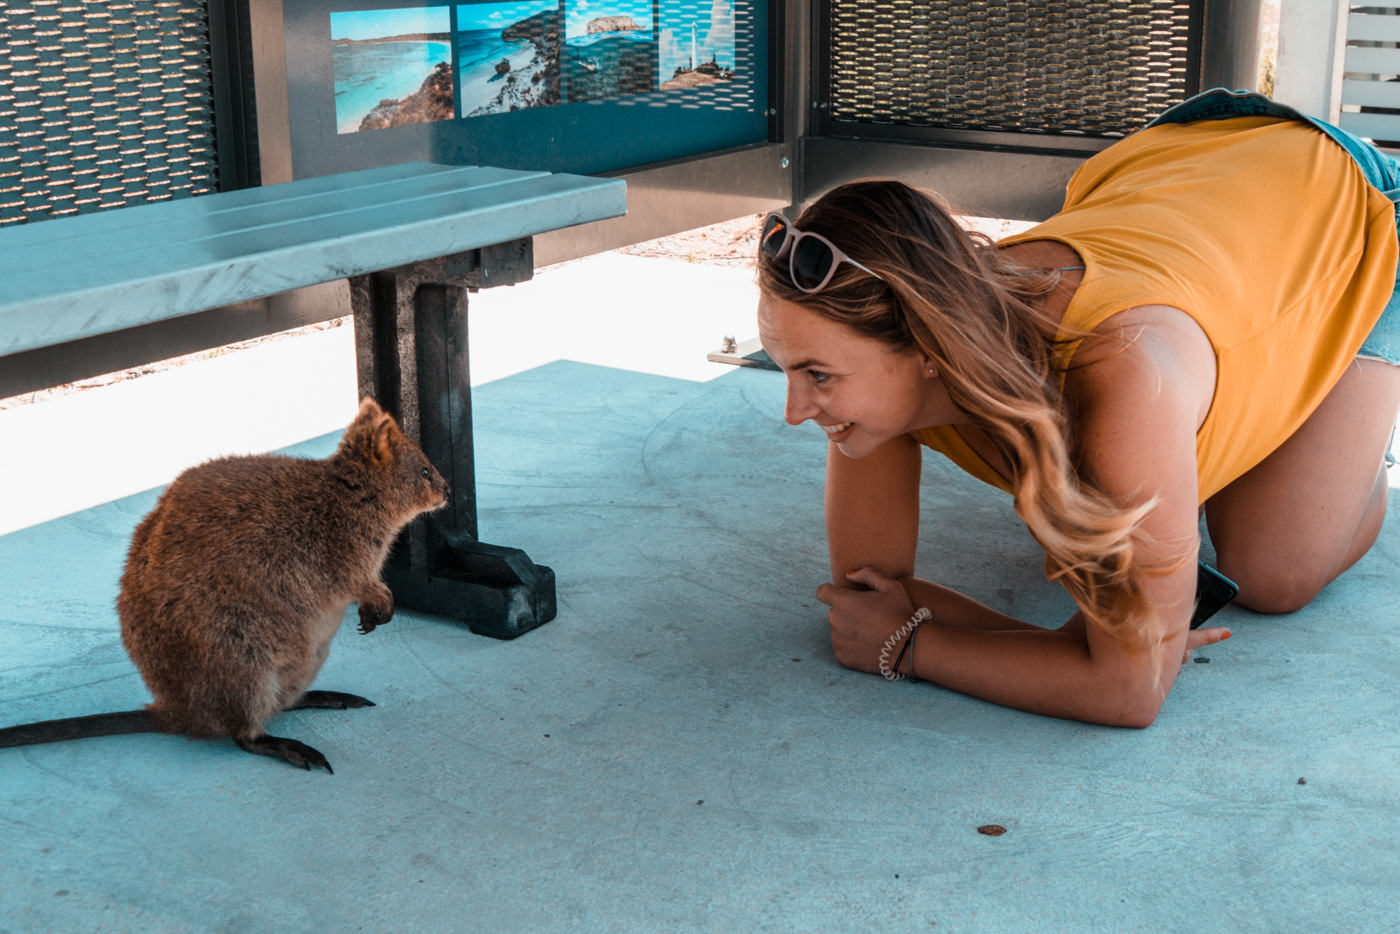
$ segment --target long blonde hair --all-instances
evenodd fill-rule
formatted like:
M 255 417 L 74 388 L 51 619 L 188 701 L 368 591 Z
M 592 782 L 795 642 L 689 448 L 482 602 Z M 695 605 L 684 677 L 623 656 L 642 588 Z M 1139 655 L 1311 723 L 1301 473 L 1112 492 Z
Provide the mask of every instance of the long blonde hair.
M 1136 642 L 1146 621 L 1144 599 L 1132 576 L 1141 523 L 1153 502 L 1123 507 L 1087 484 L 1077 473 L 1060 391 L 1064 348 L 1057 336 L 1061 322 L 1043 313 L 1043 299 L 1059 284 L 1060 272 L 1017 266 L 984 235 L 964 229 L 935 197 L 895 181 L 874 180 L 847 184 L 830 191 L 802 213 L 795 227 L 823 235 L 882 278 L 874 279 L 843 263 L 827 287 L 812 295 L 796 290 L 789 279 L 786 257 L 777 263 L 759 261 L 759 286 L 766 294 L 801 306 L 899 351 L 915 349 L 935 366 L 953 402 L 983 430 L 1010 470 L 1015 509 L 1045 550 L 1047 577 L 1062 582 L 1091 621 L 1128 642 Z

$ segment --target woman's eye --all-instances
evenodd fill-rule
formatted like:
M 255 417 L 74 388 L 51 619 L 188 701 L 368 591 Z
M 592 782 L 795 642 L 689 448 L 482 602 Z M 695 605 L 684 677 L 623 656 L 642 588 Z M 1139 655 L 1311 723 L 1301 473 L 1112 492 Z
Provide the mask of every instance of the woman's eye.
M 820 384 L 826 382 L 829 378 L 829 374 L 818 370 L 808 370 L 807 372 L 814 383 Z

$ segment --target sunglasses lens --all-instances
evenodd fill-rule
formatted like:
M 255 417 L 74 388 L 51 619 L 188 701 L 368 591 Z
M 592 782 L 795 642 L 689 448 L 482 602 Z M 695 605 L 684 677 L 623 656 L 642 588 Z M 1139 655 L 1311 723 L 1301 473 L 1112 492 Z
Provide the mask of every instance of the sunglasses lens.
M 776 214 L 770 214 L 766 220 L 761 234 L 760 245 L 760 250 L 763 255 L 769 258 L 775 258 L 781 251 L 786 240 L 789 227 L 786 218 Z
M 794 246 L 791 270 L 794 283 L 800 288 L 806 290 L 816 290 L 824 284 L 830 275 L 835 261 L 834 255 L 829 245 L 815 236 L 809 235 L 801 238 Z

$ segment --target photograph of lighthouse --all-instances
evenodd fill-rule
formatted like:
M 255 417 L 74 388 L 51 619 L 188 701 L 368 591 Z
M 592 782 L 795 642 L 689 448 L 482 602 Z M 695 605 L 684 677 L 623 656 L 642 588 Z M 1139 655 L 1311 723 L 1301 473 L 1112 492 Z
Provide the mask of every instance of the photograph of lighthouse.
M 451 67 L 451 10 L 447 5 L 412 8 L 334 12 L 330 13 L 336 127 L 338 134 L 451 119 L 454 115 Z
M 604 99 L 653 91 L 656 86 L 656 53 L 652 0 L 569 0 L 565 4 L 565 51 L 564 71 L 569 103 Z
M 735 75 L 736 48 L 734 6 L 729 0 L 660 0 L 658 34 L 659 89 L 664 91 L 698 87 L 732 81 Z

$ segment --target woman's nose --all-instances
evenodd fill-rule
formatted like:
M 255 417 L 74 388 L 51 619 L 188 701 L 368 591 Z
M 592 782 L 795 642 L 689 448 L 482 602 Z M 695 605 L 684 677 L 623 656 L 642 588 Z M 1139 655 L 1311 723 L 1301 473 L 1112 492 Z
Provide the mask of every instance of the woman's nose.
M 789 424 L 795 426 L 812 417 L 816 414 L 816 407 L 805 393 L 795 385 L 793 380 L 789 379 L 785 408 L 785 421 Z

